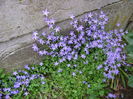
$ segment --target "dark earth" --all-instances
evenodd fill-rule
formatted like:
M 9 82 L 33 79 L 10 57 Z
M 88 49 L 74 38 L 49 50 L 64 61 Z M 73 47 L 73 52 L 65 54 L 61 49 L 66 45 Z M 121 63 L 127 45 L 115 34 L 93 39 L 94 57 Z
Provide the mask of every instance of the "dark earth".
M 127 89 L 122 90 L 123 98 L 120 99 L 133 99 L 133 88 L 128 87 Z

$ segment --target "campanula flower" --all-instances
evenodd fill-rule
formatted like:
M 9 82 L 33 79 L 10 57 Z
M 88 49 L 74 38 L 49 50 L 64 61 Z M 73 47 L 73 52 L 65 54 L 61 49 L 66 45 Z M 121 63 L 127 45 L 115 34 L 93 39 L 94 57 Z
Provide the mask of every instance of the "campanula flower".
M 73 19 L 76 17 L 74 15 L 70 15 L 70 18 Z
M 72 72 L 72 76 L 76 76 L 76 73 L 74 72 Z
M 42 11 L 43 15 L 48 16 L 49 13 L 47 9 L 46 9 Z

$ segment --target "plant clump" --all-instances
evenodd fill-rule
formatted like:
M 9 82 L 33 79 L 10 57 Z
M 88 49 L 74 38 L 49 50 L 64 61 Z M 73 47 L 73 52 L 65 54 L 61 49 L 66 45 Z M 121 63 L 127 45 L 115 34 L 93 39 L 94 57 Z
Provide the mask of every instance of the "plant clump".
M 57 98 L 61 97 L 65 99 L 80 99 L 84 98 L 95 99 L 105 98 L 115 98 L 118 96 L 112 93 L 108 93 L 111 91 L 107 88 L 111 84 L 112 88 L 114 88 L 115 80 L 120 73 L 124 65 L 130 65 L 125 62 L 126 58 L 126 53 L 123 51 L 126 44 L 123 40 L 123 35 L 129 33 L 126 31 L 125 33 L 123 29 L 117 29 L 109 31 L 105 31 L 105 26 L 109 19 L 103 11 L 95 12 L 91 12 L 87 14 L 82 18 L 79 21 L 76 17 L 72 15 L 70 16 L 71 20 L 70 25 L 74 28 L 71 30 L 66 35 L 61 33 L 62 28 L 55 24 L 55 20 L 48 17 L 49 13 L 47 9 L 43 11 L 44 19 L 48 26 L 50 33 L 48 34 L 45 32 L 39 34 L 38 31 L 34 31 L 32 37 L 36 42 L 32 45 L 33 50 L 39 54 L 40 56 L 44 56 L 44 60 L 38 65 L 26 65 L 24 70 L 20 70 L 16 71 L 7 79 L 1 82 L 2 87 L 0 90 L 0 97 L 13 97 L 13 99 L 17 99 L 21 97 L 31 98 L 35 98 L 40 97 L 40 99 L 51 98 Z M 117 27 L 121 26 L 117 23 Z

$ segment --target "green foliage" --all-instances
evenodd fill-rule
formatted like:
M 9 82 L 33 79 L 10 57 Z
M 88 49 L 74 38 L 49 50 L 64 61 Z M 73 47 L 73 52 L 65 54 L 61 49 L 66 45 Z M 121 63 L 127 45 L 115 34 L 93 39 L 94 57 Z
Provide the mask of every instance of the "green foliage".
M 29 85 L 27 89 L 29 93 L 27 96 L 22 95 L 24 94 L 23 90 L 25 87 L 26 86 L 22 86 L 22 87 L 19 94 L 12 96 L 13 99 L 22 99 L 22 97 L 26 99 L 31 99 L 29 98 L 38 99 L 45 99 L 49 98 L 56 99 L 60 98 L 60 97 L 64 99 L 78 99 L 82 98 L 87 99 L 101 99 L 99 98 L 106 95 L 108 91 L 105 88 L 108 86 L 103 81 L 105 77 L 103 75 L 103 69 L 97 70 L 97 66 L 103 63 L 106 58 L 106 57 L 101 49 L 96 48 L 89 51 L 91 52 L 85 59 L 81 58 L 77 59 L 79 60 L 66 61 L 56 66 L 54 64 L 57 60 L 58 62 L 58 57 L 54 57 L 48 56 L 44 59 L 43 64 L 42 66 L 38 65 L 32 65 L 29 67 L 34 67 L 34 69 L 32 70 L 24 70 L 27 71 L 30 75 L 35 74 L 40 74 L 45 76 L 47 78 L 42 79 L 40 78 L 32 80 Z M 5 83 L 3 87 L 6 88 L 13 86 L 13 82 L 8 79 L 11 78 L 15 81 L 16 80 L 15 76 L 11 75 L 6 80 L 4 76 L 2 76 L 3 83 L 4 82 Z M 40 83 L 44 80 L 45 84 Z M 23 73 L 19 73 L 18 75 L 23 75 Z M 85 53 L 81 51 L 81 55 Z M 2 72 L 4 71 L 0 70 L 0 74 Z M 74 73 L 75 73 L 75 75 L 71 75 Z M 70 66 L 67 65 L 70 64 Z M 61 70 L 60 72 L 58 71 Z
M 124 37 L 124 38 L 127 42 L 128 45 L 126 47 L 127 58 L 127 62 L 132 65 L 133 63 L 133 32 L 132 31 L 128 31 L 130 32 L 125 36 Z M 133 87 L 133 68 L 131 67 L 129 67 L 125 69 L 128 71 L 129 78 L 128 76 L 128 86 Z
M 132 87 L 133 89 L 133 75 L 131 76 L 129 76 L 128 82 L 128 86 Z
M 5 73 L 4 69 L 0 68 L 0 84 L 2 87 L 2 82 L 6 83 L 8 79 L 9 75 L 9 73 Z
M 125 89 L 127 86 L 127 81 L 131 83 L 131 78 L 128 77 L 132 75 L 133 75 L 133 68 L 129 66 L 123 65 L 123 66 L 118 68 L 119 70 L 119 74 L 115 76 L 115 78 L 111 80 L 110 81 L 110 88 L 112 88 L 114 90 L 119 90 L 119 87 L 120 85 L 124 87 Z M 125 48 L 125 51 L 127 55 L 126 62 L 130 64 L 126 64 L 128 65 L 133 63 L 133 32 L 129 31 L 129 33 L 123 36 L 124 39 L 122 40 L 126 40 L 124 41 L 128 43 L 127 44 Z
M 124 39 L 127 41 L 128 45 L 126 47 L 126 52 L 128 57 L 127 58 L 127 62 L 132 64 L 133 62 L 133 32 L 131 31 L 130 30 L 128 34 L 124 36 Z
M 56 99 L 60 98 L 60 97 L 64 99 L 91 99 L 99 99 L 104 96 L 108 93 L 108 90 L 106 90 L 107 85 L 108 84 L 102 81 L 105 80 L 104 74 L 103 76 L 104 69 L 99 69 L 98 71 L 97 66 L 98 66 L 103 63 L 106 59 L 106 55 L 104 54 L 102 49 L 94 48 L 89 51 L 90 53 L 91 54 L 87 55 L 85 59 L 81 58 L 76 59 L 78 60 L 65 61 L 56 66 L 53 64 L 59 60 L 59 57 L 46 56 L 43 61 L 43 65 L 42 66 L 38 65 L 33 65 L 29 66 L 35 68 L 32 70 L 27 70 L 25 69 L 30 75 L 35 74 L 39 74 L 45 76 L 46 78 L 42 80 L 41 78 L 36 79 L 32 80 L 27 88 L 27 89 L 29 93 L 27 96 L 22 95 L 24 94 L 23 90 L 26 86 L 22 86 L 22 87 L 19 94 L 12 96 L 13 99 L 22 99 L 22 97 L 26 99 L 31 99 L 29 98 L 37 99 L 35 98 L 41 99 L 45 99 L 49 98 Z M 126 68 L 121 67 L 120 69 L 119 67 L 120 72 L 113 81 L 113 79 L 112 78 L 111 88 L 116 89 L 120 81 L 125 87 L 126 85 L 126 80 L 128 77 L 127 72 L 126 74 L 125 69 L 128 69 L 129 73 L 132 75 L 132 69 L 129 69 L 131 67 L 124 67 Z M 0 69 L 0 86 L 4 88 L 8 88 L 12 86 L 13 86 L 13 81 L 17 80 L 16 79 L 15 76 L 7 74 L 4 73 L 4 70 Z M 129 45 L 132 45 L 132 39 L 131 39 L 133 35 L 130 34 L 125 37 Z M 131 76 L 130 75 L 128 82 L 128 86 L 133 87 L 133 76 Z M 132 50 L 131 48 L 127 46 L 127 53 L 131 54 Z M 84 54 L 84 50 L 83 52 L 81 49 L 80 54 Z M 23 73 L 19 73 L 19 75 L 23 76 Z M 45 84 L 40 83 L 44 80 Z M 9 94 L 7 93 L 2 93 L 0 90 L 0 93 L 5 94 Z M 12 81 L 9 79 L 12 78 Z M 3 83 L 5 84 L 3 86 L 2 82 Z M 70 66 L 67 65 L 70 64 Z
M 87 56 L 86 59 L 79 58 L 78 60 L 67 61 L 60 64 L 56 66 L 52 65 L 58 59 L 54 57 L 46 57 L 48 58 L 47 60 L 45 58 L 44 63 L 46 67 L 45 71 L 49 74 L 48 77 L 47 84 L 48 84 L 45 89 L 44 92 L 47 92 L 46 96 L 50 94 L 52 98 L 57 98 L 61 96 L 65 98 L 66 99 L 73 99 L 73 98 L 77 99 L 85 97 L 87 97 L 91 99 L 98 99 L 98 96 L 103 96 L 107 93 L 105 89 L 103 89 L 107 86 L 103 81 L 104 78 L 103 73 L 103 69 L 99 70 L 97 70 L 97 66 L 101 64 L 102 64 L 105 59 L 105 57 L 101 49 L 95 49 L 95 51 L 91 51 L 93 52 Z M 49 64 L 49 60 L 50 61 L 52 62 L 53 62 L 52 64 Z M 83 63 L 87 62 L 88 61 L 87 65 Z M 62 70 L 62 72 L 57 72 L 60 70 Z M 66 65 L 70 64 L 70 67 Z M 74 65 L 77 65 L 77 67 L 74 67 Z M 74 73 L 75 73 L 75 75 L 71 75 Z M 85 82 L 85 83 L 82 82 L 86 81 Z M 83 73 L 80 73 L 81 72 Z M 94 98 L 91 98 L 92 97 Z
M 127 62 L 130 64 L 133 64 L 133 32 L 131 31 L 130 30 L 128 34 L 124 36 L 125 41 L 126 40 L 128 45 L 126 47 L 127 58 Z M 128 86 L 133 87 L 133 68 L 132 67 L 129 67 L 125 69 L 128 70 L 128 76 L 129 74 L 128 81 Z
M 1 92 L 3 96 L 2 95 L 2 99 L 6 94 L 10 94 L 10 96 L 14 99 L 48 99 L 46 98 L 57 99 L 61 98 L 64 99 L 99 99 L 107 94 L 109 90 L 105 88 L 110 86 L 107 85 L 110 84 L 112 89 L 116 90 L 119 84 L 121 81 L 124 87 L 126 86 L 126 80 L 128 76 L 125 71 L 123 64 L 120 64 L 120 68 L 117 68 L 115 65 L 118 65 L 118 63 L 124 60 L 123 55 L 122 59 L 120 56 L 122 56 L 121 51 L 121 47 L 117 46 L 118 48 L 115 49 L 116 45 L 120 43 L 124 43 L 125 42 L 121 42 L 121 36 L 120 35 L 116 35 L 113 33 L 106 35 L 107 33 L 103 31 L 104 27 L 103 21 L 103 23 L 98 24 L 95 29 L 95 24 L 94 25 L 93 29 L 89 28 L 92 33 L 92 38 L 91 38 L 90 34 L 84 35 L 84 31 L 83 29 L 82 31 L 83 26 L 81 24 L 76 30 L 79 35 L 81 31 L 82 36 L 80 35 L 77 36 L 74 34 L 69 35 L 68 38 L 72 35 L 76 37 L 72 38 L 71 38 L 73 43 L 69 44 L 67 43 L 69 42 L 61 42 L 65 39 L 57 36 L 61 35 L 56 33 L 57 39 L 56 43 L 54 39 L 50 41 L 52 43 L 42 46 L 46 48 L 46 51 L 50 51 L 56 54 L 51 54 L 51 56 L 47 56 L 45 58 L 43 61 L 42 65 L 31 65 L 30 67 L 26 65 L 24 72 L 18 72 L 20 71 L 15 72 L 9 76 L 8 74 L 4 74 L 2 69 L 1 71 L 0 69 L 0 83 L 1 87 L 0 90 L 6 88 L 11 88 L 10 92 L 6 91 Z M 71 51 L 64 51 L 68 54 L 66 56 L 62 54 L 62 55 L 60 53 L 61 45 L 58 49 L 57 45 L 50 46 L 48 45 L 52 45 L 53 41 L 53 44 L 60 43 L 66 43 L 67 46 L 63 47 L 66 49 L 65 47 L 71 47 L 71 49 L 75 54 L 75 51 L 78 58 L 76 61 L 73 57 L 73 61 L 65 58 L 73 55 Z M 124 37 L 128 44 L 126 48 L 126 51 L 130 60 L 133 60 L 133 33 L 129 33 Z M 133 77 L 131 77 L 133 76 L 129 77 L 128 85 L 132 87 Z M 60 59 L 58 58 L 63 58 L 67 59 L 66 60 L 60 63 L 58 63 Z M 87 47 L 88 54 L 84 51 L 87 49 L 84 49 L 86 45 L 91 47 Z M 38 46 L 34 45 L 34 51 L 37 51 Z M 101 41 L 101 43 L 105 42 L 104 45 L 101 45 L 97 48 L 98 44 L 100 44 Z M 110 39 L 114 39 L 114 41 L 117 39 L 118 38 L 120 39 L 115 42 L 113 43 L 113 41 L 113 40 L 109 40 Z M 79 48 L 75 46 L 74 42 L 79 45 L 80 45 Z M 96 37 L 101 32 L 102 32 L 104 33 L 100 36 Z M 105 45 L 109 42 L 112 42 L 112 44 L 110 45 Z M 98 23 L 97 20 L 92 20 L 92 22 L 94 21 L 94 23 Z M 36 38 L 36 33 L 35 31 L 34 33 L 34 37 L 32 38 Z M 41 56 L 42 56 L 42 49 L 39 51 Z M 51 35 L 49 39 L 56 37 Z M 103 24 L 102 28 L 99 28 L 100 24 L 102 25 Z M 104 67 L 101 68 L 100 69 L 101 63 Z M 109 83 L 105 82 L 108 78 L 109 82 Z M 40 38 L 39 42 L 43 45 Z M 55 30 L 59 31 L 57 26 Z M 110 77 L 105 78 L 106 75 L 112 77 Z M 79 39 L 81 37 L 86 38 L 84 39 Z M 43 50 L 43 55 L 45 52 L 45 50 Z M 116 56 L 117 52 L 119 57 Z M 77 39 L 77 41 L 74 41 L 74 39 Z M 111 46 L 113 48 L 111 50 L 110 48 Z M 88 31 L 85 30 L 85 32 L 90 32 Z M 123 47 L 124 45 L 119 44 Z M 108 48 L 106 50 L 106 47 L 110 47 Z M 117 49 L 118 51 L 113 51 Z M 103 14 L 102 18 L 105 15 Z M 109 52 L 107 54 L 106 51 L 107 51 Z M 106 59 L 106 58 L 109 60 L 106 61 Z M 106 42 L 107 38 L 108 42 Z M 69 48 L 66 50 L 70 50 Z M 45 54 L 49 55 L 49 53 Z M 116 69 L 117 70 L 116 71 L 113 70 Z M 118 72 L 117 69 L 119 69 L 119 71 Z M 35 78 L 33 77 L 31 76 L 35 76 Z M 107 20 L 109 19 L 104 18 Z M 95 37 L 94 39 L 93 36 L 95 36 Z M 38 48 L 41 48 L 41 44 L 40 47 Z M 103 48 L 103 50 L 102 49 L 98 48 Z M 103 52 L 104 49 L 105 52 Z M 113 58 L 113 60 L 110 59 Z M 106 62 L 107 63 L 103 65 Z M 102 31 L 99 30 L 101 29 Z M 66 40 L 67 41 L 70 39 Z M 93 46 L 90 45 L 95 45 Z M 54 64 L 57 63 L 56 65 Z M 41 77 L 46 77 L 44 78 Z M 27 93 L 24 92 L 26 91 Z
M 3 82 L 6 88 L 7 86 L 7 84 L 9 80 L 8 81 L 9 74 L 7 73 L 5 73 L 4 69 L 0 68 L 0 88 L 3 87 L 3 83 L 2 85 Z M 0 89 L 0 94 L 6 94 L 4 93 L 3 93 Z

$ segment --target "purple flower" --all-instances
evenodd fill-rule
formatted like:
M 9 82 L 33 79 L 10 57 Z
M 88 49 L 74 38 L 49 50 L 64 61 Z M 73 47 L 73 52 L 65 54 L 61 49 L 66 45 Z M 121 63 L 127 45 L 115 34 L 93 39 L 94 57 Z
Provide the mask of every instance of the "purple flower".
M 74 63 L 74 67 L 77 67 L 76 63 L 75 65 Z
M 88 82 L 84 81 L 83 80 L 83 84 L 86 84 Z
M 25 69 L 30 70 L 30 66 L 29 68 L 28 64 L 24 66 Z
M 58 48 L 58 45 L 56 44 L 51 44 L 51 49 L 54 50 Z
M 35 68 L 35 67 L 31 67 L 33 71 Z
M 129 31 L 125 31 L 125 34 L 129 33 L 127 32 Z
M 106 79 L 101 80 L 104 82 L 106 82 Z
M 44 84 L 47 83 L 43 81 L 40 83 Z
M 15 70 L 15 72 L 13 72 L 13 75 L 17 75 L 18 74 Z
M 85 61 L 84 64 L 88 64 L 88 61 Z
M 21 76 L 22 79 L 25 79 L 27 77 L 25 76 Z
M 63 59 L 60 59 L 59 62 L 62 63 L 63 61 Z
M 38 38 L 38 34 L 36 30 L 34 33 L 33 31 L 32 38 L 32 39 L 37 40 Z
M 30 82 L 29 79 L 26 79 L 24 82 L 25 85 L 28 86 Z
M 26 96 L 30 93 L 27 92 L 25 92 L 24 95 Z
M 120 23 L 117 23 L 116 26 L 119 27 L 120 27 Z
M 38 39 L 38 42 L 43 45 L 44 43 L 45 42 L 41 39 Z
M 111 93 L 109 93 L 107 97 L 112 98 L 116 98 L 116 95 Z
M 14 85 L 14 88 L 19 88 L 21 84 L 21 83 L 16 82 Z
M 77 24 L 74 24 L 73 27 L 76 28 L 78 27 Z
M 73 19 L 76 17 L 74 15 L 70 15 L 70 18 Z
M 118 67 L 122 66 L 120 65 L 122 64 L 117 64 Z
M 98 46 L 98 42 L 97 41 L 93 41 L 91 46 L 96 47 Z
M 74 72 L 72 72 L 72 76 L 76 76 L 76 73 Z
M 126 55 L 124 55 L 126 54 L 122 55 L 123 60 L 127 59 L 126 58 Z
M 46 36 L 46 32 L 43 32 L 41 35 L 45 37 Z
M 89 53 L 88 48 L 84 48 L 84 50 L 88 56 Z
M 11 94 L 18 94 L 20 92 L 17 90 L 13 90 L 15 91 L 11 91 Z
M 70 64 L 67 64 L 67 67 L 70 67 Z
M 50 25 L 50 19 L 46 17 L 45 16 L 44 21 L 48 24 L 46 25 Z
M 76 54 L 75 53 L 74 59 L 77 60 L 78 59 L 78 55 Z
M 88 88 L 90 88 L 90 84 L 88 84 Z
M 62 72 L 64 70 L 60 69 L 59 68 L 58 72 Z
M 45 55 L 49 53 L 45 50 L 43 50 L 43 54 Z
M 108 74 L 103 73 L 105 74 L 103 75 L 109 79 L 114 79 L 114 75 L 113 77 L 111 72 L 110 70 Z
M 40 62 L 39 65 L 42 66 L 43 66 L 43 62 Z
M 30 77 L 30 81 L 31 80 L 35 79 L 35 75 L 33 75 Z
M 74 36 L 74 31 L 70 31 L 70 35 L 73 36 Z
M 100 65 L 97 67 L 98 70 L 102 68 L 104 66 Z
M 49 29 L 53 29 L 53 24 L 50 24 L 48 25 Z
M 112 71 L 114 72 L 113 73 L 117 75 L 119 72 L 119 71 L 120 70 L 116 69 Z
M 42 56 L 44 55 L 43 51 L 39 51 L 38 53 L 41 57 Z
M 87 57 L 83 54 L 82 53 L 81 58 L 85 59 Z
M 60 27 L 56 27 L 54 30 L 57 32 L 58 32 L 62 29 Z
M 78 31 L 78 32 L 83 30 L 84 27 L 81 25 L 78 27 L 77 28 L 76 30 Z
M 28 75 L 28 72 L 24 71 L 21 72 L 25 74 Z
M 121 29 L 118 31 L 122 32 L 125 30 Z
M 72 59 L 72 55 L 68 55 L 67 58 L 69 61 Z
M 80 74 L 82 74 L 82 71 L 79 71 Z
M 55 62 L 54 65 L 56 66 L 60 63 L 57 62 Z
M 20 79 L 22 77 L 20 76 L 16 76 L 17 79 Z
M 73 42 L 74 41 L 70 40 L 69 39 L 68 44 L 73 44 Z
M 36 44 L 33 44 L 32 47 L 33 51 L 35 51 L 35 52 L 39 51 L 39 49 Z
M 10 97 L 11 96 L 7 95 L 6 94 L 5 99 L 10 99 Z
M 41 81 L 42 80 L 46 77 L 41 77 Z
M 49 13 L 47 9 L 46 9 L 42 11 L 43 15 L 48 16 Z
M 103 70 L 108 71 L 109 67 L 107 66 L 103 68 L 105 69 Z
M 90 18 L 94 15 L 91 13 L 92 12 L 88 13 L 88 17 Z
M 50 35 L 48 35 L 47 38 L 48 40 L 52 40 L 52 36 Z
M 4 93 L 5 92 L 8 91 L 8 92 L 12 89 L 10 88 L 3 88 Z
M 55 24 L 55 20 L 53 19 L 48 20 L 50 21 L 50 24 Z

